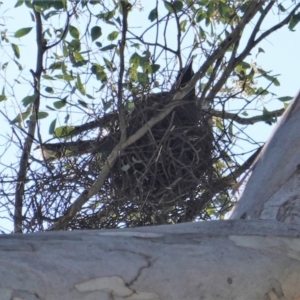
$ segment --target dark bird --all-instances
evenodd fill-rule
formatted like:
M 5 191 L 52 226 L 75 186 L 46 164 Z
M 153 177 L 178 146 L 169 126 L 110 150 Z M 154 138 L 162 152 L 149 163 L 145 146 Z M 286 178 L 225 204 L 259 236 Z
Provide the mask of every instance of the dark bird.
M 178 73 L 174 87 L 176 88 L 174 89 L 182 88 L 187 84 L 188 84 L 193 77 L 194 75 L 193 67 L 192 66 L 193 62 L 193 58 L 188 65 L 180 70 Z M 195 96 L 195 86 L 188 94 L 186 98 L 186 99 L 190 100 L 194 100 Z

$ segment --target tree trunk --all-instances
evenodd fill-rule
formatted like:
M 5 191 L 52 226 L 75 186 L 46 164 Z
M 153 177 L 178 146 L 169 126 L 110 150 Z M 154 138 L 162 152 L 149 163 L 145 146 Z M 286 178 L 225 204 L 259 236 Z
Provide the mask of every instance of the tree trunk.
M 299 224 L 300 210 L 300 134 L 299 126 L 300 122 L 300 94 L 299 92 L 282 117 L 271 137 L 262 150 L 257 160 L 254 164 L 253 171 L 241 198 L 234 211 L 231 218 L 275 220 L 282 222 Z
M 172 226 L 162 226 L 131 229 L 99 231 L 53 232 L 24 235 L 10 235 L 0 237 L 1 260 L 0 267 L 0 295 L 2 300 L 21 299 L 66 300 L 151 299 L 187 299 L 191 300 L 208 299 L 252 300 L 281 299 L 300 299 L 300 244 L 299 240 L 300 226 L 273 221 L 229 220 L 181 224 Z

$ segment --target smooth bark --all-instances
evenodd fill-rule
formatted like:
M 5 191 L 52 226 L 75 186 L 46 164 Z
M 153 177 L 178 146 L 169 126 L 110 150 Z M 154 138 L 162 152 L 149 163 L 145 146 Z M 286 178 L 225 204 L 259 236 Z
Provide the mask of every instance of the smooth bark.
M 240 218 L 245 219 L 270 219 L 290 223 L 300 223 L 300 204 L 299 200 L 300 188 L 300 132 L 299 128 L 300 120 L 300 94 L 299 92 L 278 123 L 276 128 L 272 135 L 262 150 L 257 160 L 254 164 L 253 171 L 247 183 L 245 190 L 234 211 L 231 218 L 236 219 Z
M 100 231 L 54 232 L 20 235 L 0 236 L 0 300 L 23 299 L 64 300 L 159 299 L 187 299 L 191 300 L 208 299 L 252 300 L 281 299 L 300 299 L 300 238 L 300 226 L 271 221 L 231 220 L 180 224 L 176 225 Z

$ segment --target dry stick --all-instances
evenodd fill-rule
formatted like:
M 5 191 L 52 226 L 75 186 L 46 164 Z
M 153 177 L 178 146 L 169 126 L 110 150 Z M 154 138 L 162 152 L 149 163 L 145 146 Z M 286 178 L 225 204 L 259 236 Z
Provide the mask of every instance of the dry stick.
M 68 223 L 88 200 L 96 194 L 97 194 L 103 185 L 113 165 L 120 154 L 120 152 L 135 142 L 143 136 L 154 126 L 163 119 L 173 110 L 174 106 L 173 101 L 183 99 L 194 87 L 197 81 L 204 76 L 209 67 L 220 57 L 227 51 L 229 47 L 237 41 L 240 37 L 240 35 L 246 25 L 261 8 L 263 5 L 263 1 L 253 1 L 250 5 L 244 16 L 244 17 L 234 30 L 219 46 L 198 71 L 187 85 L 175 94 L 170 104 L 165 107 L 157 116 L 153 117 L 135 133 L 132 135 L 123 143 L 119 142 L 111 152 L 97 179 L 89 190 L 85 190 L 70 206 L 67 210 L 64 216 L 59 219 L 59 221 L 52 225 L 48 230 L 55 230 L 64 229 Z
M 124 68 L 125 70 L 124 64 L 125 66 L 124 59 L 124 50 L 126 43 L 127 22 L 128 12 L 127 2 L 121 0 L 120 4 L 122 7 L 123 20 L 122 25 L 122 37 L 121 39 L 119 48 L 120 52 L 120 69 L 118 83 L 118 95 L 117 93 L 118 101 L 118 107 L 120 126 L 120 130 L 121 134 L 120 141 L 122 144 L 127 138 L 126 125 L 124 113 L 124 107 L 122 102 L 123 94 L 123 82 Z

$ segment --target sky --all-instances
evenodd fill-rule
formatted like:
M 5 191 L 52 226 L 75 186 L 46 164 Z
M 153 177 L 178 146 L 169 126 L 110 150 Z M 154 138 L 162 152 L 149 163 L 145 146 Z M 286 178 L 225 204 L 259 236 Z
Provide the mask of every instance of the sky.
M 259 45 L 266 53 L 261 53 L 256 57 L 256 50 L 253 51 L 250 59 L 256 62 L 257 66 L 261 66 L 268 71 L 272 71 L 271 75 L 280 74 L 278 78 L 280 82 L 280 87 L 272 87 L 272 92 L 277 93 L 276 97 L 289 96 L 295 96 L 300 88 L 300 82 L 298 74 L 300 67 L 299 51 L 300 47 L 300 24 L 293 33 L 285 27 L 279 31 L 274 33 Z M 31 20 L 28 9 L 24 5 L 16 9 L 12 7 L 18 1 L 6 0 L 2 0 L 3 4 L 0 7 L 0 23 L 2 28 L 8 28 L 7 37 L 13 36 L 14 32 L 21 28 L 34 26 Z M 13 74 L 8 74 L 6 78 L 2 75 L 2 84 L 0 83 L 0 91 L 6 82 L 11 83 L 15 79 L 22 77 L 26 79 L 30 82 L 32 78 L 28 68 L 35 68 L 35 36 L 34 31 L 17 41 L 21 51 L 21 55 L 20 62 L 25 66 L 25 70 L 21 73 L 16 70 Z M 15 85 L 14 96 L 9 98 L 5 103 L 0 103 L 0 110 L 6 112 L 12 117 L 18 114 L 22 107 L 20 101 L 30 93 L 30 85 Z M 1 121 L 2 131 L 0 135 L 0 155 L 5 152 L 5 155 L 0 156 L 1 163 L 6 163 L 15 162 L 16 158 L 20 154 L 18 150 L 10 151 L 6 151 L 5 144 L 8 137 L 12 136 L 12 130 L 10 125 L 5 121 Z M 260 142 L 266 141 L 275 127 L 262 123 L 247 127 L 246 132 Z M 154 1 L 145 0 L 141 0 L 144 10 L 136 10 L 130 26 L 136 27 L 143 26 L 143 24 L 148 18 L 149 11 L 154 8 Z M 12 51 L 2 42 L 0 50 L 1 64 L 9 59 L 7 55 L 12 55 Z M 263 30 L 269 25 L 282 19 L 275 10 L 263 25 Z M 278 109 L 283 107 L 283 103 L 277 100 L 275 100 L 265 105 L 270 110 Z M 0 219 L 0 229 L 7 226 L 5 221 Z M 174 42 L 176 35 L 169 35 L 170 43 Z M 258 101 L 253 105 L 257 108 L 262 107 L 262 103 Z M 230 103 L 228 108 L 235 110 L 235 103 Z M 254 110 L 253 115 L 258 114 Z M 45 125 L 45 131 L 49 128 Z

